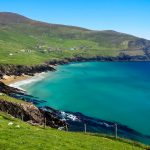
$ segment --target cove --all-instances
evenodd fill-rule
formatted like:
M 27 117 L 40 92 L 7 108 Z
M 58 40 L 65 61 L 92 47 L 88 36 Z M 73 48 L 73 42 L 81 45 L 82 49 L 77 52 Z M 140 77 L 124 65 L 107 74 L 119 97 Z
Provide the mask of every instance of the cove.
M 39 81 L 28 84 L 23 85 L 20 87 L 24 89 L 30 94 L 35 96 L 48 101 L 44 105 L 50 106 L 60 110 L 75 112 L 80 112 L 88 116 L 102 119 L 123 124 L 143 134 L 150 135 L 150 70 L 150 62 L 88 62 L 84 63 L 74 63 L 66 65 L 56 67 L 57 71 L 55 72 L 49 72 L 46 77 Z

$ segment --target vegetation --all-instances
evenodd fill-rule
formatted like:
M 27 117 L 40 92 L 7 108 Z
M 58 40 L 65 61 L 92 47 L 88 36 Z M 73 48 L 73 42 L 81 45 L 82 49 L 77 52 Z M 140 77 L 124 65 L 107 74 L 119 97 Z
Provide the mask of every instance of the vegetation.
M 1 93 L 0 96 L 0 100 L 9 101 L 9 102 L 22 103 L 26 103 L 24 101 L 16 99 L 12 97 L 8 96 L 5 94 Z
M 39 149 L 47 150 L 51 149 L 56 150 L 54 149 L 69 150 L 86 150 L 93 150 L 106 149 L 118 150 L 122 149 L 133 150 L 142 150 L 148 148 L 148 147 L 138 144 L 136 147 L 136 144 L 128 141 L 116 140 L 112 138 L 99 135 L 100 136 L 97 136 L 93 134 L 76 133 L 60 131 L 55 129 L 38 127 L 32 126 L 19 120 L 12 117 L 1 112 L 0 113 L 0 144 L 1 150 L 6 150 L 17 149 L 24 150 L 28 149 L 33 150 L 41 150 Z
M 3 112 L 0 112 L 0 146 L 1 150 L 14 149 L 19 149 L 24 150 L 28 149 L 33 150 L 36 148 L 37 150 L 44 149 L 44 150 L 53 149 L 72 150 L 70 149 L 76 150 L 74 149 L 80 150 L 84 149 L 88 150 L 108 149 L 117 150 L 123 149 L 132 150 L 142 150 L 147 148 L 149 147 L 139 143 L 121 139 L 120 138 L 116 139 L 114 137 L 106 135 L 88 133 L 84 134 L 85 133 L 69 132 L 61 131 L 47 127 L 45 128 L 38 126 L 31 126 L 31 125 L 13 117 Z M 0 100 L 3 100 L 11 102 L 20 103 L 26 103 L 22 101 L 14 98 L 12 98 L 4 94 L 0 94 Z
M 44 23 L 32 20 L 17 14 L 9 13 L 0 13 L 0 64 L 8 64 L 31 65 L 40 64 L 47 61 L 54 60 L 62 60 L 66 58 L 70 58 L 81 57 L 89 58 L 97 56 L 118 56 L 120 53 L 125 52 L 123 53 L 129 52 L 129 42 L 138 40 L 138 38 L 133 36 L 112 31 L 94 31 L 81 28 L 61 25 L 57 25 Z M 85 149 L 83 150 L 111 149 L 118 150 L 122 149 L 133 150 L 139 150 L 146 149 L 146 146 L 128 141 L 125 141 L 121 139 L 116 140 L 112 137 L 105 136 L 99 135 L 78 133 L 66 132 L 48 128 L 43 129 L 42 127 L 35 127 L 28 124 L 12 117 L 1 112 L 0 113 L 0 150 L 6 150 L 17 149 L 24 150 L 28 149 L 32 150 L 38 150 L 45 149 L 43 150 L 56 149 L 67 150 L 75 149 L 79 150 Z M 22 103 L 22 102 L 4 95 L 0 95 L 0 99 L 9 101 L 13 102 Z M 144 51 L 140 50 L 134 49 L 136 50 L 132 49 L 131 55 L 144 55 Z
M 135 41 L 139 38 L 133 36 L 113 31 L 94 31 L 81 28 L 61 25 L 56 25 L 44 23 L 32 20 L 16 14 L 10 13 L 0 13 L 0 63 L 3 64 L 9 63 L 10 64 L 22 64 L 29 65 L 38 64 L 55 59 L 59 59 L 60 60 L 66 58 L 82 57 L 89 58 L 97 56 L 118 56 L 120 52 L 126 51 L 127 55 L 130 51 L 128 49 L 128 43 L 131 41 Z M 133 50 L 129 55 L 142 55 L 145 53 L 141 50 Z

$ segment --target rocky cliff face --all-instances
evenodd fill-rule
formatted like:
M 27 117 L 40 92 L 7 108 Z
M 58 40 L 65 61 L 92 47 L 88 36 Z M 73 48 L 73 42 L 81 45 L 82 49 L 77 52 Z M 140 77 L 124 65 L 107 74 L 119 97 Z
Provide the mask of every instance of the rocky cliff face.
M 0 78 L 2 79 L 4 75 L 12 76 L 10 75 L 20 76 L 23 74 L 32 76 L 36 73 L 38 73 L 50 71 L 55 71 L 55 67 L 54 69 L 51 65 L 61 65 L 66 64 L 72 62 L 78 62 L 95 61 L 105 61 L 109 62 L 118 61 L 150 61 L 150 43 L 148 42 L 146 48 L 142 43 L 142 41 L 138 43 L 133 42 L 129 43 L 129 46 L 132 50 L 132 45 L 134 48 L 136 44 L 137 49 L 143 49 L 145 52 L 145 56 L 130 56 L 123 53 L 120 53 L 120 55 L 115 57 L 109 57 L 97 56 L 89 58 L 79 57 L 72 58 L 68 58 L 61 60 L 52 60 L 44 64 L 32 66 L 14 65 L 4 65 L 0 64 Z M 145 42 L 144 40 L 143 42 Z
M 49 71 L 55 71 L 55 69 L 48 64 L 43 64 L 41 65 L 31 66 L 15 65 L 0 65 L 0 78 L 1 78 L 5 75 L 14 75 L 19 76 L 23 74 L 30 75 L 34 75 L 35 73 L 39 73 Z
M 25 92 L 15 88 L 11 87 L 8 86 L 1 82 L 0 83 L 0 92 L 5 94 L 16 98 L 19 96 L 19 99 L 23 98 L 22 99 L 25 101 L 21 101 L 19 100 L 15 102 L 7 100 L 7 99 L 5 100 L 1 98 L 0 99 L 0 111 L 5 112 L 15 117 L 16 118 L 22 119 L 22 120 L 33 124 L 42 125 L 44 124 L 51 127 L 55 128 L 64 127 L 66 126 L 66 122 L 62 121 L 59 115 L 59 111 L 55 110 L 56 109 L 49 108 L 50 111 L 47 111 L 47 109 L 37 108 L 33 103 L 34 103 L 35 99 L 32 97 L 31 96 L 31 101 L 32 103 L 25 102 L 26 101 L 28 101 L 29 100 L 23 97 L 30 97 Z M 34 101 L 32 101 L 32 98 L 34 99 Z M 39 101 L 40 103 L 40 100 Z
M 46 112 L 45 111 L 38 108 L 32 104 L 31 103 L 21 102 L 12 102 L 5 100 L 1 100 L 0 98 L 0 111 L 5 112 L 15 117 L 16 118 L 22 119 L 24 121 L 28 122 L 32 124 L 40 125 L 44 125 L 55 128 L 64 127 L 66 126 L 66 124 L 65 122 L 60 120 L 54 113 Z
M 128 47 L 131 49 L 137 49 L 141 50 L 145 48 L 150 48 L 150 41 L 148 40 L 142 39 L 138 39 L 134 41 L 130 41 L 128 44 Z
M 17 94 L 24 94 L 24 92 L 18 89 L 11 87 L 8 86 L 1 82 L 0 83 L 0 92 L 2 93 L 6 93 L 4 94 L 10 95 L 14 93 Z
M 10 114 L 16 118 L 19 118 L 25 121 L 30 121 L 30 120 L 35 123 L 42 124 L 44 119 L 43 119 L 44 117 L 42 113 L 40 112 L 38 108 L 37 108 L 33 105 L 28 103 L 22 102 L 22 103 L 20 102 L 16 103 L 18 102 L 14 103 L 16 102 L 11 102 L 3 100 L 0 100 L 0 110 L 4 112 L 8 112 L 6 113 Z
M 143 50 L 145 53 L 145 57 L 146 55 L 148 60 L 149 59 L 150 61 L 150 41 L 148 40 L 142 39 L 138 39 L 134 41 L 130 41 L 128 44 L 129 50 Z

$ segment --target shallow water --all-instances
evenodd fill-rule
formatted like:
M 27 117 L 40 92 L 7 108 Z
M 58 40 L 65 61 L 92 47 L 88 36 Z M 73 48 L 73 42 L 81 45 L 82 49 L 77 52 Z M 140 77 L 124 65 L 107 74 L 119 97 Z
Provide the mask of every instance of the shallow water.
M 131 128 L 136 130 L 141 133 L 148 135 L 150 135 L 150 62 L 140 62 L 136 63 L 132 62 L 127 63 L 109 62 L 89 62 L 85 63 L 76 63 L 57 67 L 58 71 L 54 72 L 49 72 L 45 79 L 20 86 L 24 89 L 28 91 L 28 93 L 43 99 L 47 100 L 46 105 L 53 107 L 57 109 L 62 110 L 76 112 L 81 112 L 89 116 L 99 118 L 110 121 L 118 122 Z

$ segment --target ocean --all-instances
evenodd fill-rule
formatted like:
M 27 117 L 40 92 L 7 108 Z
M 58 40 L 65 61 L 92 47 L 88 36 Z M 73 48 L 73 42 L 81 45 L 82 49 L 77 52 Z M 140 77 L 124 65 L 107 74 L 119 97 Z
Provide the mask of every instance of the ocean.
M 50 72 L 40 75 L 43 77 L 37 76 L 29 82 L 23 83 L 18 86 L 24 89 L 30 94 L 41 99 L 47 100 L 47 102 L 40 105 L 46 105 L 63 111 L 80 112 L 88 116 L 103 119 L 108 121 L 117 122 L 121 124 L 125 125 L 141 133 L 146 135 L 150 135 L 150 62 L 87 62 L 83 63 L 73 63 L 56 67 L 57 71 L 55 72 Z

